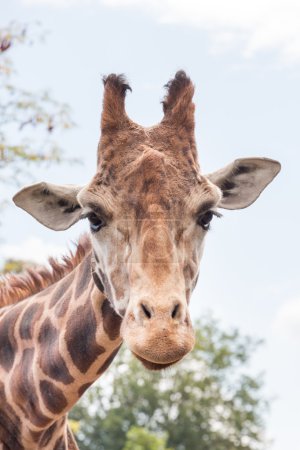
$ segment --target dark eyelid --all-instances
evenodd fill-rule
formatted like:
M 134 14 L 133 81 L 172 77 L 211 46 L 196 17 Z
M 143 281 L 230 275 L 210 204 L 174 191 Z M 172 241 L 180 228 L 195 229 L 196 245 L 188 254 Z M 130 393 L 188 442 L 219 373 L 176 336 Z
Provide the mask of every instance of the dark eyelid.
M 197 212 L 197 216 L 199 216 L 210 210 L 216 206 L 216 203 L 213 201 L 206 201 L 200 206 Z
M 91 203 L 87 203 L 87 205 L 86 206 L 90 208 L 99 218 L 104 218 L 102 219 L 109 220 L 111 217 L 111 215 L 106 212 L 99 204 Z

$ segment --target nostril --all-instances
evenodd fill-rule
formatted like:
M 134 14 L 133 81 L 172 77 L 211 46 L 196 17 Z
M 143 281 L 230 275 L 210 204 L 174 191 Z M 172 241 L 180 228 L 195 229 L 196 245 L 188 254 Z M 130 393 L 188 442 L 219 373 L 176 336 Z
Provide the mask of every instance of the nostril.
M 143 312 L 148 319 L 152 318 L 151 317 L 151 313 L 149 309 L 149 308 L 142 303 L 141 306 Z
M 180 307 L 180 306 L 179 302 L 178 305 L 177 303 L 173 309 L 172 314 L 171 312 L 171 317 L 174 319 L 178 316 Z

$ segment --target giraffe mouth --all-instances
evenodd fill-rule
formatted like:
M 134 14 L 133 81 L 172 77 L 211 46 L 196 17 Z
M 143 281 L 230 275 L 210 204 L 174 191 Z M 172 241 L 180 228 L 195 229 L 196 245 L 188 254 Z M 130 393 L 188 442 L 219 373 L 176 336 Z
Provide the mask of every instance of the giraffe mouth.
M 183 358 L 180 358 L 174 361 L 166 363 L 155 363 L 146 359 L 143 358 L 134 352 L 132 352 L 137 359 L 143 364 L 146 369 L 153 371 L 158 371 L 169 367 L 175 364 L 181 360 Z

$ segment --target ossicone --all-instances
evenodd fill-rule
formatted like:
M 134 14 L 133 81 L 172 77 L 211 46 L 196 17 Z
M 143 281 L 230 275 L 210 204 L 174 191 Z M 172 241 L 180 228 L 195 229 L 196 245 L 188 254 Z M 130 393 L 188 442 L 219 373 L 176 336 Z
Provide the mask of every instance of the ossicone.
M 192 101 L 194 93 L 194 86 L 190 79 L 184 71 L 181 70 L 176 73 L 174 78 L 169 81 L 165 86 L 167 93 L 162 102 L 163 106 L 163 110 L 165 115 L 163 121 L 165 123 L 169 123 L 170 125 L 179 126 L 181 125 L 192 130 L 194 127 L 194 104 Z
M 131 92 L 131 87 L 123 74 L 118 75 L 116 74 L 110 74 L 110 75 L 103 77 L 104 91 L 103 105 L 103 109 L 101 121 L 101 127 L 102 131 L 106 131 L 106 130 L 122 128 L 125 124 L 129 123 L 129 119 L 126 113 L 125 108 L 125 99 L 126 93 L 129 89 Z
M 118 74 L 120 75 L 114 74 L 109 74 L 111 75 L 103 76 L 102 80 L 105 88 L 109 88 L 114 90 L 122 96 L 125 97 L 127 90 L 132 91 L 132 90 L 124 74 Z

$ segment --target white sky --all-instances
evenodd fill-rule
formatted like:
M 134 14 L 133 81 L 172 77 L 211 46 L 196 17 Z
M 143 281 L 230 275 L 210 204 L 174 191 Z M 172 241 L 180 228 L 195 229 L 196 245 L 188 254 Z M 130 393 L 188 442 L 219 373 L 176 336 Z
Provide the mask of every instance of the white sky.
M 209 0 L 155 0 L 23 0 L 24 5 L 43 5 L 58 8 L 64 8 L 78 6 L 84 6 L 89 7 L 99 5 L 114 8 L 129 8 L 145 12 L 160 22 L 167 24 L 183 24 L 200 28 L 206 31 L 214 44 L 214 48 L 222 50 L 239 46 L 244 57 L 249 58 L 257 52 L 267 50 L 276 50 L 282 63 L 287 64 L 293 63 L 300 60 L 300 29 L 299 25 L 300 15 L 300 4 L 298 0 Z
M 241 331 L 266 340 L 265 346 L 255 355 L 252 370 L 266 373 L 265 393 L 275 399 L 268 421 L 268 436 L 273 438 L 272 450 L 299 450 L 300 361 L 299 356 L 300 334 L 299 220 L 300 104 L 300 2 L 290 0 L 226 0 L 184 0 L 114 0 L 110 1 L 82 0 L 11 0 L 1 7 L 0 26 L 16 19 L 25 22 L 39 20 L 49 33 L 45 43 L 12 51 L 19 73 L 16 82 L 29 89 L 50 88 L 54 97 L 71 104 L 78 128 L 60 137 L 69 157 L 79 157 L 84 165 L 38 170 L 33 175 L 35 181 L 46 180 L 59 183 L 86 183 L 94 173 L 102 94 L 101 75 L 114 72 L 127 74 L 133 89 L 127 100 L 127 109 L 133 120 L 149 126 L 162 118 L 160 101 L 164 92 L 162 87 L 179 67 L 185 69 L 196 84 L 197 142 L 203 170 L 209 172 L 219 168 L 238 157 L 265 156 L 281 160 L 282 172 L 250 209 L 224 213 L 224 218 L 214 222 L 213 229 L 208 237 L 199 280 L 192 302 L 192 316 L 197 317 L 209 307 L 225 326 L 238 326 Z M 49 252 L 59 254 L 86 226 L 79 223 L 68 232 L 56 233 L 44 228 L 29 216 L 11 206 L 2 218 L 1 235 L 6 237 L 0 245 L 0 257 L 15 256 L 18 249 L 22 256 L 43 260 Z M 7 187 L 2 196 L 12 196 L 13 190 Z

